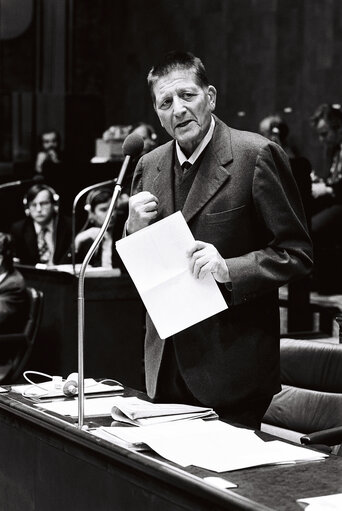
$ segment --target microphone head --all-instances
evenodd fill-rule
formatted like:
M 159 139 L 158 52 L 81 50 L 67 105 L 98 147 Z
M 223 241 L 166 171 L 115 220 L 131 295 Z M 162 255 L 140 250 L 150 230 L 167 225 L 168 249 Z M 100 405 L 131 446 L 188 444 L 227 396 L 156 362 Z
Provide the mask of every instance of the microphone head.
M 141 136 L 136 133 L 131 133 L 131 134 L 127 136 L 123 143 L 122 149 L 124 156 L 129 156 L 134 157 L 139 155 L 142 151 L 144 146 L 144 142 Z

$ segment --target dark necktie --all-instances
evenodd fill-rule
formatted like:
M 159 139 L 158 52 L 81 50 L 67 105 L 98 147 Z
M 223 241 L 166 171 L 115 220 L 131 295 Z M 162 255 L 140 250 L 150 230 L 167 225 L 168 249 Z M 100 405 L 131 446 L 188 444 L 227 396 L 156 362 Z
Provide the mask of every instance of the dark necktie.
M 48 231 L 48 229 L 43 227 L 38 234 L 38 238 L 37 239 L 38 245 L 39 259 L 41 263 L 48 263 L 50 259 L 50 250 L 46 240 L 46 235 Z
M 183 161 L 182 167 L 183 171 L 187 171 L 192 165 L 189 161 L 185 161 L 184 163 Z

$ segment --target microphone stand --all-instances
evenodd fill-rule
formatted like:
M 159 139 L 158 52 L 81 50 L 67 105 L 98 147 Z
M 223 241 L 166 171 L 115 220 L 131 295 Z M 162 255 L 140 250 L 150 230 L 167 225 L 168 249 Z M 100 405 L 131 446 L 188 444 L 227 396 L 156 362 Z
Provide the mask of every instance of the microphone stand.
M 78 429 L 82 429 L 84 424 L 84 283 L 86 268 L 91 258 L 101 242 L 107 229 L 109 224 L 118 199 L 121 193 L 122 188 L 122 184 L 131 156 L 127 155 L 125 158 L 114 188 L 114 190 L 109 208 L 103 224 L 98 234 L 86 255 L 83 261 L 80 269 L 78 285 Z
M 87 187 L 80 191 L 75 197 L 73 203 L 71 220 L 72 224 L 72 231 L 71 250 L 72 262 L 73 272 L 74 276 L 76 274 L 75 265 L 75 257 L 76 259 L 75 248 L 76 226 L 75 227 L 76 219 L 76 209 L 78 202 L 83 195 L 96 188 L 112 184 L 116 181 L 116 179 L 113 179 L 94 184 Z

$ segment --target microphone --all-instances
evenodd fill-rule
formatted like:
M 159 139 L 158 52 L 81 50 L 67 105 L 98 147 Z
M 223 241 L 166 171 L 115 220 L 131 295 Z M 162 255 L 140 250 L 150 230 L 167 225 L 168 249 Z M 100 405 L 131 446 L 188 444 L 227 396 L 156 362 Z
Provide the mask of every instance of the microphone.
M 0 190 L 3 189 L 19 186 L 28 184 L 33 183 L 40 183 L 44 181 L 44 177 L 40 175 L 37 175 L 30 179 L 20 180 L 0 184 Z
M 125 138 L 122 149 L 125 157 L 117 179 L 110 205 L 103 224 L 98 234 L 86 255 L 80 269 L 78 285 L 78 397 L 78 428 L 82 430 L 84 419 L 84 283 L 86 268 L 92 256 L 100 244 L 104 236 L 109 224 L 118 198 L 122 189 L 122 183 L 131 158 L 140 155 L 144 146 L 144 140 L 136 133 L 132 133 Z

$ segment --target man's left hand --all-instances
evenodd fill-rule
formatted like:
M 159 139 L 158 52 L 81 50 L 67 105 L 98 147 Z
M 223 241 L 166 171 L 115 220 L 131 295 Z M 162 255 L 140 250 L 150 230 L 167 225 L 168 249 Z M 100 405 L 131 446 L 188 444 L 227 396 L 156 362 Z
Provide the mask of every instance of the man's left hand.
M 214 245 L 200 241 L 195 241 L 193 247 L 186 252 L 190 260 L 190 268 L 193 275 L 197 278 L 203 279 L 208 272 L 214 275 L 215 280 L 221 283 L 226 283 L 231 281 L 227 265 L 224 259 L 217 250 Z

